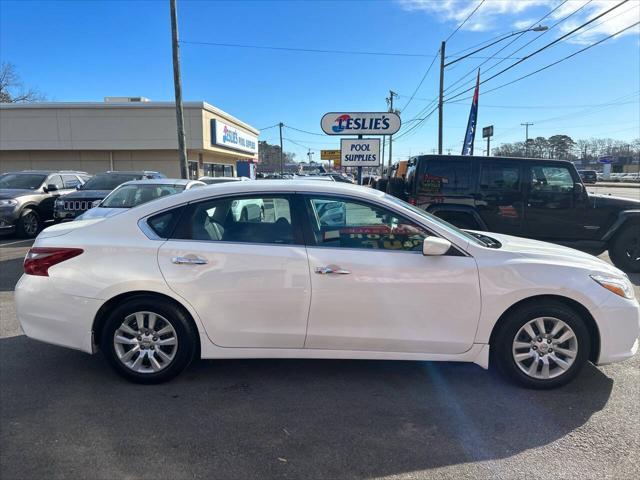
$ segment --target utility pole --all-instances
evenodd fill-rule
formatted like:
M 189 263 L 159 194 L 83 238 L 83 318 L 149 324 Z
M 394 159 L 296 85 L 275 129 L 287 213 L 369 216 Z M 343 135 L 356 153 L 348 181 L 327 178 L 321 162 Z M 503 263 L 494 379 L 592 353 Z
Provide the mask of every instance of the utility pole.
M 281 121 L 279 124 L 280 150 L 280 170 L 281 176 L 284 172 L 284 166 L 283 147 L 283 141 L 282 132 L 283 124 Z
M 490 136 L 487 136 L 487 145 L 486 156 L 490 156 Z
M 446 42 L 442 40 L 441 44 L 440 55 L 440 71 L 439 92 L 438 115 L 438 154 L 442 156 L 443 140 L 443 104 L 444 82 L 445 54 Z
M 392 163 L 392 135 L 389 135 L 389 153 L 388 166 L 389 168 L 388 173 L 390 172 L 390 168 Z M 389 112 L 393 113 L 394 112 L 393 105 L 394 96 L 397 96 L 397 94 L 391 90 L 389 92 L 390 96 L 389 97 Z
M 188 179 L 189 174 L 185 135 L 181 80 L 180 69 L 178 33 L 176 0 L 170 0 L 171 29 L 172 31 L 172 45 L 173 65 L 176 113 L 177 123 L 178 151 L 180 166 L 181 178 Z
M 525 157 L 528 157 L 529 153 L 528 154 L 529 149 L 529 145 L 528 142 L 529 138 L 528 131 L 529 126 L 531 126 L 535 124 L 531 122 L 524 122 L 526 123 L 521 123 L 521 126 L 525 126 L 526 131 L 525 150 Z
M 310 150 L 312 149 L 308 149 L 308 153 L 307 154 L 310 165 L 313 160 L 312 157 L 314 154 L 315 153 Z
M 381 178 L 383 176 L 384 164 L 385 152 L 386 148 L 385 147 L 386 135 L 383 135 L 382 138 L 382 151 L 380 169 L 380 174 Z

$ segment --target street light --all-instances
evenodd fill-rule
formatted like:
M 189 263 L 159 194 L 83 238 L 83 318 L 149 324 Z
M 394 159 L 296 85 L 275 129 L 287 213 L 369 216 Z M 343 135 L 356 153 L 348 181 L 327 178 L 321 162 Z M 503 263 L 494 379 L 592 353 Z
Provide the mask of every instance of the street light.
M 439 97 L 439 102 L 438 106 L 439 114 L 438 141 L 438 154 L 442 154 L 443 121 L 443 104 L 444 82 L 444 69 L 449 66 L 473 55 L 494 45 L 514 36 L 528 32 L 542 32 L 548 30 L 548 26 L 539 25 L 534 27 L 509 34 L 487 45 L 477 49 L 463 56 L 457 58 L 449 62 L 445 63 L 445 59 L 446 41 L 442 41 L 440 52 L 440 74 Z

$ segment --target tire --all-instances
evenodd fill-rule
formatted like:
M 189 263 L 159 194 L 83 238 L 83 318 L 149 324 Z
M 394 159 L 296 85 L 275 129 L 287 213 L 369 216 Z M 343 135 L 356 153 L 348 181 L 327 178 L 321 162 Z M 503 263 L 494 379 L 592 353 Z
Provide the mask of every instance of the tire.
M 150 297 L 135 297 L 124 302 L 113 310 L 104 324 L 100 340 L 100 348 L 114 370 L 129 381 L 144 384 L 155 384 L 165 382 L 177 376 L 190 364 L 198 351 L 197 345 L 198 337 L 196 330 L 183 311 L 171 302 Z M 145 328 L 140 328 L 139 319 L 141 320 Z M 153 328 L 159 328 L 156 336 Z M 116 331 L 119 336 L 116 342 Z
M 491 346 L 491 361 L 506 378 L 524 387 L 536 389 L 551 389 L 567 384 L 580 372 L 589 359 L 591 344 L 590 333 L 583 320 L 575 311 L 561 302 L 544 301 L 537 303 L 528 303 L 514 310 L 497 328 L 492 337 Z M 543 316 L 546 336 L 539 336 L 539 321 Z M 565 324 L 552 336 L 555 327 L 560 324 Z M 528 327 L 535 334 L 533 339 L 527 332 Z M 545 363 L 549 366 L 545 374 Z M 515 355 L 519 356 L 518 362 Z
M 34 209 L 27 208 L 22 211 L 16 224 L 16 232 L 19 237 L 24 238 L 36 238 L 42 227 L 42 222 L 39 215 Z
M 615 266 L 626 272 L 635 273 L 640 273 L 640 224 L 635 223 L 625 226 L 615 237 L 609 249 L 609 255 Z

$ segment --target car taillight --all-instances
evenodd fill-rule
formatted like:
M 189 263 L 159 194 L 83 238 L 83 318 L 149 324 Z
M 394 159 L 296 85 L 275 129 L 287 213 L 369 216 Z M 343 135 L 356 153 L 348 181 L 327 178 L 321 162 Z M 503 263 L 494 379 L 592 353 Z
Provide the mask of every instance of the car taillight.
M 409 202 L 412 205 L 417 205 L 417 202 L 415 198 L 409 198 L 408 204 Z
M 29 250 L 25 258 L 23 266 L 25 274 L 40 276 L 48 276 L 48 269 L 53 266 L 83 253 L 83 249 L 75 248 L 38 247 L 36 247 Z

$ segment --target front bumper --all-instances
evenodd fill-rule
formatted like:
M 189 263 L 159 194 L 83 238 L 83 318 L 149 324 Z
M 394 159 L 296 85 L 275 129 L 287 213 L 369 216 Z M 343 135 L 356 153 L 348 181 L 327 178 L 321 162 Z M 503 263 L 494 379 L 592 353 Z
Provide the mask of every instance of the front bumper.
M 31 338 L 52 344 L 79 350 L 93 354 L 92 333 L 93 320 L 104 301 L 95 299 L 63 294 L 55 288 L 50 277 L 23 275 L 15 288 L 15 303 L 17 317 L 26 335 Z
M 596 319 L 600 333 L 600 350 L 596 364 L 603 365 L 623 361 L 635 355 L 639 348 L 640 324 L 640 306 L 637 300 L 626 300 L 611 294 L 599 308 L 600 312 Z
M 16 222 L 18 218 L 17 214 L 11 211 L 5 212 L 0 211 L 0 235 L 5 234 L 9 234 L 15 232 L 16 226 Z

